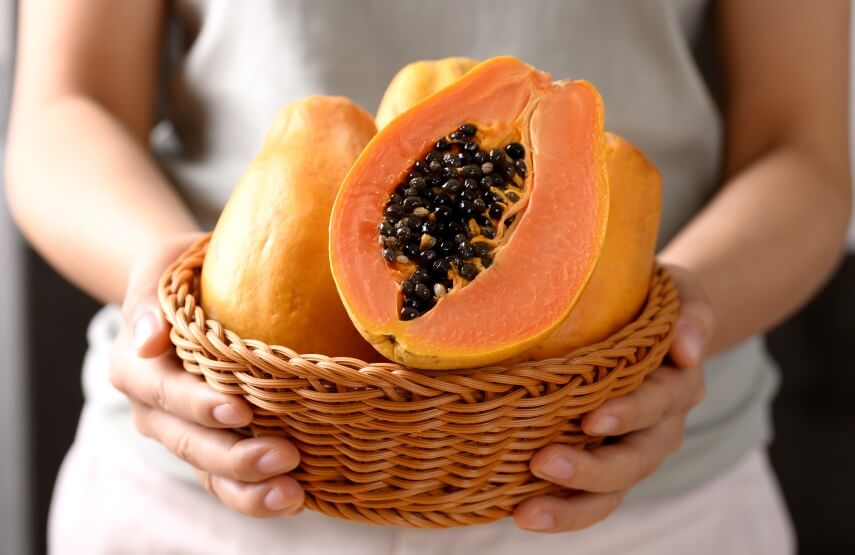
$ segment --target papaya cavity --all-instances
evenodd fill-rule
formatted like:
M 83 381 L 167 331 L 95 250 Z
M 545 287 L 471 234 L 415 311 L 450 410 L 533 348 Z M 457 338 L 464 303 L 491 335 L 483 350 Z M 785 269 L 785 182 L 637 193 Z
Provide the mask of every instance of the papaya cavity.
M 480 130 L 474 123 L 464 123 L 452 132 L 436 140 L 426 154 L 415 163 L 387 201 L 383 220 L 379 225 L 379 238 L 383 256 L 392 270 L 402 276 L 399 316 L 400 320 L 413 320 L 433 308 L 438 300 L 473 281 L 480 272 L 490 267 L 496 254 L 508 240 L 518 215 L 524 210 L 527 199 L 525 147 L 518 142 L 508 142 L 518 134 L 512 128 Z
M 420 102 L 384 126 L 362 152 L 341 187 L 330 219 L 330 259 L 334 278 L 344 304 L 357 329 L 384 356 L 413 367 L 442 369 L 488 365 L 526 352 L 564 322 L 585 287 L 598 260 L 607 224 L 608 203 L 602 102 L 594 87 L 583 81 L 552 82 L 549 75 L 508 56 L 482 62 L 452 84 Z

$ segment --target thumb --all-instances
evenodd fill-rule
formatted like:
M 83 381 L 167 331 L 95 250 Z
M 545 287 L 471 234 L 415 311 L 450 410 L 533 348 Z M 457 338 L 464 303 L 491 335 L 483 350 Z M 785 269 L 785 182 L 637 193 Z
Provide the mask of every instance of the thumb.
M 164 270 L 194 241 L 202 236 L 195 233 L 176 237 L 162 244 L 155 250 L 144 256 L 132 267 L 122 308 L 125 328 L 130 332 L 133 346 L 141 357 L 148 358 L 162 355 L 169 347 L 169 328 L 160 307 L 158 296 L 158 285 Z
M 678 367 L 689 368 L 701 365 L 706 354 L 714 331 L 714 313 L 706 295 L 696 277 L 690 271 L 674 266 L 668 268 L 677 285 L 680 296 L 680 315 L 677 322 L 675 335 L 669 351 L 671 359 Z

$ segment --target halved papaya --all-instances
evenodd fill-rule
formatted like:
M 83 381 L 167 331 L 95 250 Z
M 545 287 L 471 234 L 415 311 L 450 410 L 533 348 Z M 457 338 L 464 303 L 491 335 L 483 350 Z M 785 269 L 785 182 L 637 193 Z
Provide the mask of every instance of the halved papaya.
M 393 120 L 375 136 L 357 160 L 339 191 L 330 220 L 330 257 L 333 276 L 344 304 L 357 329 L 382 355 L 412 367 L 432 369 L 466 368 L 491 364 L 523 353 L 543 340 L 566 319 L 594 271 L 605 235 L 608 215 L 608 183 L 605 169 L 604 108 L 595 87 L 584 81 L 552 82 L 550 75 L 508 56 L 484 61 L 449 86 Z
M 255 339 L 291 348 L 298 352 L 362 358 L 369 361 L 380 358 L 354 328 L 343 307 L 330 273 L 328 261 L 328 222 L 335 196 L 348 170 L 376 130 L 371 115 L 346 98 L 316 96 L 293 102 L 277 115 L 258 155 L 246 171 L 221 214 L 206 253 L 201 276 L 201 303 L 207 314 L 245 339 Z
M 629 141 L 614 133 L 606 132 L 610 208 L 608 226 L 601 256 L 596 269 L 578 303 L 560 327 L 526 355 L 514 360 L 527 358 L 540 359 L 564 356 L 576 349 L 603 340 L 629 323 L 640 311 L 646 298 L 653 269 L 662 198 L 661 177 L 655 166 Z M 414 62 L 402 68 L 389 84 L 375 118 L 378 129 L 425 98 L 451 84 L 477 64 L 477 60 L 465 58 L 447 58 Z

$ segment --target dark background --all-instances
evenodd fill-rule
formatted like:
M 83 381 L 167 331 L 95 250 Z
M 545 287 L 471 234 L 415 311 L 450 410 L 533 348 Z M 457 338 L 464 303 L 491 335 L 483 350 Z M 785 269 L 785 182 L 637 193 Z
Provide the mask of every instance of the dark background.
M 853 407 L 855 387 L 855 362 L 850 351 L 855 345 L 855 255 L 849 255 L 834 278 L 811 304 L 770 334 L 768 341 L 772 353 L 782 367 L 783 383 L 775 405 L 776 438 L 770 451 L 797 529 L 801 554 L 855 554 L 855 411 Z M 80 370 L 84 352 L 86 324 L 98 306 L 59 277 L 35 253 L 29 252 L 27 258 L 28 312 L 31 316 L 29 354 L 32 366 L 30 392 L 31 419 L 35 440 L 29 457 L 34 463 L 33 543 L 36 554 L 45 552 L 46 518 L 53 484 L 60 463 L 73 438 L 81 403 Z

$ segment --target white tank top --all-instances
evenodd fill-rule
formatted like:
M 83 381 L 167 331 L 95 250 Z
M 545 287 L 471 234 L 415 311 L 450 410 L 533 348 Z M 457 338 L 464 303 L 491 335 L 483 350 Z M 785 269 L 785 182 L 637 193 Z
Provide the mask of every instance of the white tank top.
M 702 0 L 577 0 L 254 0 L 250 2 L 186 0 L 174 3 L 177 28 L 182 32 L 162 103 L 165 118 L 152 135 L 154 153 L 203 224 L 211 228 L 237 180 L 255 154 L 276 112 L 290 101 L 312 94 L 345 95 L 374 112 L 388 82 L 400 67 L 412 61 L 460 55 L 481 59 L 508 53 L 551 73 L 556 79 L 583 78 L 593 82 L 605 99 L 607 128 L 622 135 L 640 147 L 659 168 L 665 180 L 661 246 L 700 210 L 718 186 L 722 135 L 722 122 L 692 51 L 703 30 L 706 3 Z M 713 477 L 769 438 L 769 404 L 777 383 L 775 370 L 758 337 L 706 362 L 707 398 L 690 415 L 684 447 L 655 474 L 632 491 L 629 500 L 677 493 Z M 193 480 L 192 470 L 154 443 L 139 439 L 132 427 L 127 401 L 110 388 L 106 370 L 109 345 L 118 323 L 118 311 L 108 308 L 93 321 L 84 380 L 88 403 L 102 409 L 120 434 L 165 471 Z

